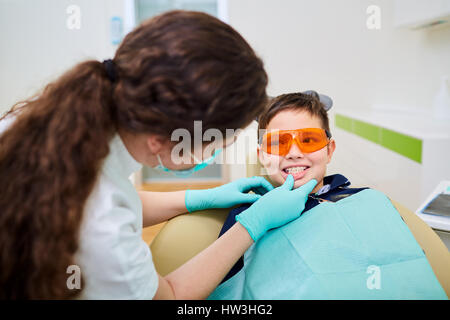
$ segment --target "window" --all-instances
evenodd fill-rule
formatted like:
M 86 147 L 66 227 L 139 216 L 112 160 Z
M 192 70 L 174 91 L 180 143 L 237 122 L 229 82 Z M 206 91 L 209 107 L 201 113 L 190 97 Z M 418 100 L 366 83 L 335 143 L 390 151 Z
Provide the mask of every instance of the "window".
M 146 19 L 167 11 L 178 9 L 184 10 L 201 11 L 217 17 L 222 18 L 219 14 L 219 7 L 223 7 L 218 3 L 223 1 L 211 0 L 136 0 L 136 20 L 138 24 Z
M 167 11 L 179 9 L 184 10 L 200 11 L 205 12 L 224 21 L 227 21 L 226 10 L 226 0 L 135 0 L 134 5 L 135 19 L 136 25 L 147 19 Z M 162 172 L 158 170 L 147 167 L 143 167 L 142 177 L 143 183 L 185 182 L 187 181 L 198 182 L 215 182 L 224 180 L 225 172 L 225 165 L 213 164 L 200 171 L 196 172 L 189 177 L 189 180 L 177 177 L 169 173 Z

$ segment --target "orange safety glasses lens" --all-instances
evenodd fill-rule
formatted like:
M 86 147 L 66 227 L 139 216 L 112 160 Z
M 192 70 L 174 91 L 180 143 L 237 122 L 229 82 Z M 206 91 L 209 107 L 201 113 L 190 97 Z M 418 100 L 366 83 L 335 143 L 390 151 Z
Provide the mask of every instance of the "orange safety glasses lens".
M 301 152 L 310 153 L 320 150 L 328 144 L 331 136 L 326 130 L 318 128 L 305 128 L 307 129 L 287 130 L 282 130 L 270 132 L 264 135 L 262 141 L 262 150 L 265 152 L 270 154 L 283 156 L 288 153 L 294 140 Z

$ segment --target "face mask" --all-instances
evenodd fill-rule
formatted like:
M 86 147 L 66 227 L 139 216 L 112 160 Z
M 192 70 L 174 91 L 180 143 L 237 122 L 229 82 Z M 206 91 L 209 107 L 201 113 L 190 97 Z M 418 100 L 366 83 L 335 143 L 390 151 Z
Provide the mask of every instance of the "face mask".
M 197 164 L 193 168 L 181 170 L 173 170 L 168 168 L 163 165 L 160 157 L 158 153 L 157 156 L 159 163 L 160 164 L 153 168 L 159 170 L 166 172 L 169 172 L 173 174 L 178 177 L 187 177 L 191 175 L 195 172 L 203 169 L 213 162 L 216 157 L 222 150 L 223 149 L 217 149 L 211 157 Z M 190 155 L 198 162 L 194 155 Z

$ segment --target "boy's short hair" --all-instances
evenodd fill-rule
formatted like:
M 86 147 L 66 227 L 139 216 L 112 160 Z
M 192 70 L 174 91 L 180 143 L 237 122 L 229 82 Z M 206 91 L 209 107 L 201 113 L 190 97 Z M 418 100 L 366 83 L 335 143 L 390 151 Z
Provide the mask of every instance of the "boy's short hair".
M 274 116 L 283 111 L 307 111 L 311 116 L 315 116 L 319 118 L 322 124 L 322 128 L 330 132 L 328 115 L 324 105 L 320 101 L 316 96 L 303 93 L 289 93 L 280 95 L 270 100 L 266 110 L 258 119 L 258 139 L 260 139 L 259 135 L 261 131 L 267 128 L 268 123 L 272 120 Z

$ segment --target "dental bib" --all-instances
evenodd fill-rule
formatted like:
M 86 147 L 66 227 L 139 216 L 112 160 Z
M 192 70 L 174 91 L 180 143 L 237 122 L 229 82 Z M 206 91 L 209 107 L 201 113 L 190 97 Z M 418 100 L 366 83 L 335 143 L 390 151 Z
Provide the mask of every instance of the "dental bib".
M 434 274 L 423 251 L 395 208 L 387 197 L 379 191 L 367 189 L 336 202 L 324 202 L 301 215 L 301 217 L 282 227 L 268 231 L 260 240 L 251 246 L 244 256 L 244 267 L 234 276 L 222 284 L 210 295 L 208 299 L 403 299 L 448 299 Z

